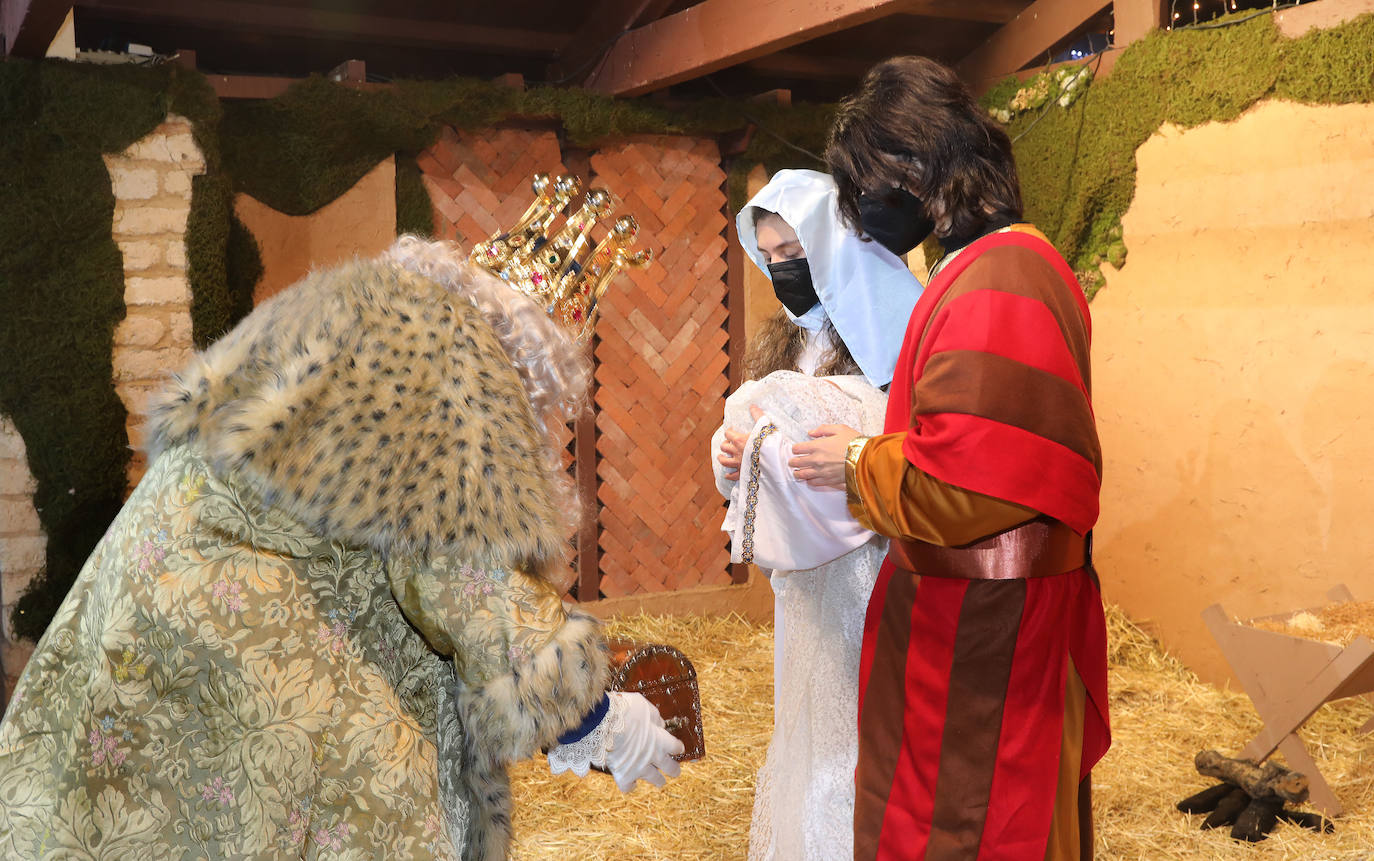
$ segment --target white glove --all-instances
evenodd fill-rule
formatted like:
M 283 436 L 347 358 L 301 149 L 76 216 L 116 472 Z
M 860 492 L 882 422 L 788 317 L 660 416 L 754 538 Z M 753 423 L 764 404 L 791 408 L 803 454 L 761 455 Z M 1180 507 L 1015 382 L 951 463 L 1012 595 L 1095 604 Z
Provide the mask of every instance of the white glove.
M 655 707 L 639 693 L 609 692 L 609 709 L 604 719 L 587 735 L 575 742 L 555 747 L 548 752 L 548 759 L 553 775 L 571 771 L 584 777 L 592 765 L 609 770 L 621 792 L 630 793 L 640 779 L 661 787 L 666 783 L 665 777 L 678 777 L 681 765 L 672 757 L 683 753 L 684 745 L 664 729 L 664 722 Z

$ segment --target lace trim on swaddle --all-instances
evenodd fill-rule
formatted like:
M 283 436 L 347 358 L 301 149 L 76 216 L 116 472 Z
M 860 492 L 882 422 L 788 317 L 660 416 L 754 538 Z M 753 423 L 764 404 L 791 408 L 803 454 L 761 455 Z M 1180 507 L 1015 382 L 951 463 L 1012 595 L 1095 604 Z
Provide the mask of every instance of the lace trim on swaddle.
M 866 434 L 881 433 L 887 397 L 859 375 L 816 377 L 792 371 L 777 371 L 758 380 L 747 381 L 727 399 L 724 416 L 725 426 L 746 429 L 756 424 L 749 411 L 750 404 L 757 405 L 767 413 L 780 434 L 793 443 L 808 440 L 810 430 L 820 424 L 832 423 L 847 424 Z
M 748 382 L 727 400 L 724 427 L 750 428 L 739 478 L 728 490 L 729 506 L 721 528 L 731 535 L 733 562 L 751 562 L 766 568 L 792 571 L 809 569 L 826 562 L 867 540 L 868 534 L 855 523 L 845 507 L 843 493 L 813 488 L 795 480 L 786 464 L 792 444 L 809 439 L 809 430 L 826 423 L 845 424 L 870 433 L 880 429 L 885 411 L 885 396 L 858 375 L 820 378 L 782 370 L 760 380 Z M 768 417 L 755 422 L 749 407 L 758 405 Z

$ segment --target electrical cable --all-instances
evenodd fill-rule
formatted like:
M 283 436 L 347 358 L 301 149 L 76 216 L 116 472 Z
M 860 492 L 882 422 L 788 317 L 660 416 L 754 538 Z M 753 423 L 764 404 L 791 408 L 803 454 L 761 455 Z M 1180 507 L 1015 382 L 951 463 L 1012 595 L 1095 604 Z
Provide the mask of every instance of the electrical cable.
M 559 86 L 567 83 L 579 77 L 594 64 L 604 61 L 611 47 L 634 28 L 631 24 L 602 42 L 591 56 L 577 68 L 566 75 L 554 80 L 529 82 L 537 85 L 550 86 Z
M 1058 100 L 1054 98 L 1047 98 L 1046 103 L 1040 114 L 1023 130 L 1010 140 L 1013 145 L 1031 131 L 1049 112 Z M 1095 78 L 1099 69 L 1104 53 L 1100 52 L 1085 60 L 1077 67 L 1081 70 L 1090 62 L 1094 62 L 1093 77 Z M 1081 71 L 1076 73 L 1081 74 Z
M 1204 30 L 1219 29 L 1240 24 L 1261 16 L 1292 8 L 1304 4 L 1300 1 L 1275 5 L 1268 8 L 1258 10 L 1244 17 L 1223 21 L 1214 21 L 1176 27 L 1172 30 Z
M 825 166 L 826 162 L 823 157 L 788 140 L 780 134 L 774 131 L 756 117 L 746 111 L 740 110 L 741 115 L 758 129 L 793 150 L 809 157 Z M 706 75 L 701 78 L 722 98 L 731 99 L 710 76 Z

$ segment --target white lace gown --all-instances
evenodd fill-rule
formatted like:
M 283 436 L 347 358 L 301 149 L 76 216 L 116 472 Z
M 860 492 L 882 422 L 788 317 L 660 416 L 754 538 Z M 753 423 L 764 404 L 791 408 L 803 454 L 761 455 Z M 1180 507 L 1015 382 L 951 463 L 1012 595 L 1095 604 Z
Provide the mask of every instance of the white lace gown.
M 852 857 L 853 777 L 857 756 L 857 702 L 859 658 L 866 605 L 887 547 L 885 540 L 860 527 L 848 513 L 843 491 L 816 490 L 794 479 L 787 465 L 793 443 L 809 439 L 807 431 L 821 424 L 845 424 L 868 434 L 880 433 L 887 396 L 858 376 L 820 378 L 784 370 L 745 384 L 727 400 L 724 425 L 712 442 L 718 488 L 731 501 L 723 528 L 732 535 L 732 560 L 752 561 L 770 572 L 775 596 L 775 650 L 774 733 L 757 784 L 751 829 L 749 859 L 833 861 Z M 724 427 L 749 430 L 739 481 L 726 481 L 714 456 L 720 449 Z M 756 423 L 750 415 L 750 403 L 766 412 Z

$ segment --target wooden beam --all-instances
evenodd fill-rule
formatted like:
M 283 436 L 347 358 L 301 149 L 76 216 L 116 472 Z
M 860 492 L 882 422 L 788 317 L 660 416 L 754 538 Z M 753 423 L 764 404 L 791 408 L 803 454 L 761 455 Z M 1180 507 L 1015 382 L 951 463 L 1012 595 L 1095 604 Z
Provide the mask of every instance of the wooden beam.
M 476 26 L 449 21 L 422 20 L 357 13 L 339 10 L 217 0 L 82 0 L 82 7 L 122 20 L 211 27 L 250 33 L 305 38 L 353 39 L 399 46 L 462 49 L 504 54 L 553 54 L 563 45 L 565 37 L 556 33 L 519 29 Z
M 70 2 L 56 2 L 52 0 L 3 0 L 0 4 L 0 30 L 5 36 L 5 55 L 28 58 L 42 58 L 74 5 Z
M 587 87 L 604 93 L 629 96 L 642 94 L 769 54 L 815 38 L 884 17 L 910 6 L 909 0 L 756 0 L 746 3 L 735 0 L 706 0 L 696 5 L 633 30 L 617 41 L 596 73 L 586 83 Z
M 982 45 L 956 65 L 956 71 L 976 92 L 981 92 L 1000 78 L 1015 72 L 1042 55 L 1062 39 L 1109 5 L 1105 0 L 1036 0 L 1015 19 L 1002 27 Z
M 558 58 L 548 69 L 548 79 L 557 81 L 574 78 L 584 81 L 593 70 L 593 66 L 610 50 L 609 42 L 635 26 L 657 20 L 667 11 L 673 0 L 603 0 L 597 3 L 580 28 L 570 36 L 560 50 Z
M 747 581 L 723 586 L 703 586 L 664 592 L 646 593 L 603 599 L 589 603 L 579 603 L 578 609 L 603 619 L 643 614 L 681 616 L 722 616 L 734 613 L 756 623 L 772 623 L 774 600 L 768 578 L 755 568 L 751 568 Z
M 1013 20 L 1028 4 L 1027 0 L 912 0 L 901 11 L 908 14 L 926 17 L 1004 24 Z
M 365 62 L 360 60 L 347 60 L 328 72 L 326 76 L 329 80 L 339 83 L 360 83 L 366 81 L 366 75 Z
M 1168 13 L 1168 0 L 1113 0 L 1113 46 L 1124 47 L 1142 38 L 1150 31 L 1165 26 Z
M 207 74 L 206 78 L 220 99 L 271 99 L 281 95 L 293 84 L 300 82 L 300 78 L 274 76 L 230 75 Z M 372 91 L 388 90 L 391 84 L 346 80 L 337 82 L 349 88 Z

